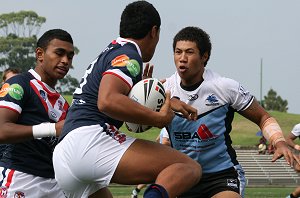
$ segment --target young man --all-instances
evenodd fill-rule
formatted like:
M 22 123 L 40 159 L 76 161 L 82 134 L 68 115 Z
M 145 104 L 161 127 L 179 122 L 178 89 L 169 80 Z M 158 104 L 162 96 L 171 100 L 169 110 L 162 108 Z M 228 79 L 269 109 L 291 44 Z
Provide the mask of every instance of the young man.
M 240 197 L 239 191 L 240 183 L 237 168 L 238 164 L 235 151 L 231 145 L 232 141 L 229 135 L 235 110 L 236 111 L 250 120 L 260 126 L 266 138 L 277 148 L 272 161 L 276 160 L 284 155 L 288 163 L 292 165 L 293 157 L 291 152 L 288 148 L 278 123 L 262 108 L 250 93 L 237 82 L 231 79 L 223 77 L 205 68 L 211 53 L 211 42 L 208 34 L 201 29 L 196 27 L 186 27 L 179 31 L 174 38 L 173 42 L 174 58 L 177 72 L 169 78 L 167 78 L 164 84 L 165 88 L 171 92 L 172 102 L 172 106 L 180 106 L 182 102 L 188 104 L 197 109 L 198 115 L 196 121 L 191 121 L 182 117 L 180 113 L 176 113 L 175 117 L 167 128 L 168 130 L 172 147 L 188 155 L 201 164 L 203 170 L 203 174 L 199 183 L 190 190 L 178 197 L 185 197 L 192 198 L 201 197 L 205 198 L 212 197 Z
M 7 146 L 0 161 L 1 174 L 0 181 L 2 195 L 6 197 L 22 196 L 23 197 L 64 197 L 63 193 L 58 186 L 54 178 L 54 172 L 52 162 L 52 153 L 57 141 L 57 137 L 61 132 L 68 106 L 66 100 L 54 89 L 58 79 L 62 79 L 67 73 L 72 64 L 74 53 L 73 41 L 71 35 L 65 31 L 60 29 L 54 29 L 46 32 L 41 36 L 37 42 L 36 55 L 36 64 L 35 68 L 7 80 L 0 91 L 0 143 L 5 143 Z
M 199 181 L 201 174 L 201 169 L 200 165 L 187 156 L 169 147 L 154 142 L 128 137 L 117 129 L 122 126 L 124 121 L 154 126 L 162 128 L 172 120 L 174 114 L 170 107 L 168 94 L 164 105 L 159 112 L 153 111 L 135 102 L 127 96 L 133 85 L 142 79 L 143 63 L 151 60 L 158 42 L 161 21 L 159 14 L 152 4 L 145 1 L 137 1 L 127 5 L 122 14 L 120 25 L 120 37 L 112 41 L 89 66 L 78 87 L 75 91 L 72 105 L 69 110 L 60 140 L 54 151 L 53 160 L 56 178 L 58 183 L 68 197 L 87 197 L 91 195 L 103 198 L 112 196 L 107 187 L 110 182 L 124 184 L 156 183 L 149 186 L 145 192 L 144 197 L 169 197 L 174 198 L 189 189 Z M 163 161 L 159 156 L 165 156 Z M 149 76 L 147 72 L 143 74 Z
M 286 139 L 289 146 L 295 149 L 298 154 L 300 150 L 300 146 L 294 142 L 296 139 L 300 137 L 300 123 L 294 126 L 292 130 L 289 134 Z M 300 196 L 300 186 L 297 186 L 292 193 L 288 196 L 285 198 L 296 198 Z M 294 169 L 298 172 L 300 172 L 300 168 L 299 164 L 295 164 Z

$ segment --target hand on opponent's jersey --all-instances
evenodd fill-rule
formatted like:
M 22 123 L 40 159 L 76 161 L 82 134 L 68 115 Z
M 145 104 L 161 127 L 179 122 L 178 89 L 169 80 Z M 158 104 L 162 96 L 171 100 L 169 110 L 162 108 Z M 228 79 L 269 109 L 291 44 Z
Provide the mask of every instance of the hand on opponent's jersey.
M 174 97 L 170 100 L 171 104 L 171 108 L 176 112 L 180 112 L 184 118 L 188 119 L 189 120 L 197 120 L 197 109 L 196 109 L 189 105 L 179 100 L 178 98 Z
M 162 128 L 168 125 L 172 120 L 174 116 L 174 113 L 171 108 L 170 99 L 170 92 L 167 91 L 166 94 L 166 99 L 164 105 L 163 105 L 158 113 L 159 114 L 159 118 L 156 127 L 161 128 Z

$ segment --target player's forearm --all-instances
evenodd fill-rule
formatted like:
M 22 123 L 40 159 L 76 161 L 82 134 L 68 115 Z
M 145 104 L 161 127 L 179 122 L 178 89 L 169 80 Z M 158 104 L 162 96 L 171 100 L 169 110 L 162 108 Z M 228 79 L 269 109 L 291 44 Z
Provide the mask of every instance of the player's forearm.
M 12 123 L 6 122 L 7 123 L 2 123 L 0 126 L 0 142 L 1 144 L 10 143 L 15 143 L 31 139 L 33 139 L 32 128 L 32 126 L 19 125 L 19 124 Z
M 128 122 L 141 124 L 145 125 L 156 126 L 161 124 L 159 123 L 163 121 L 163 120 L 162 116 L 157 112 L 150 109 L 141 105 L 124 95 L 118 94 L 119 95 L 114 95 L 114 96 L 104 100 L 98 101 L 98 107 L 100 111 L 113 118 L 119 120 Z

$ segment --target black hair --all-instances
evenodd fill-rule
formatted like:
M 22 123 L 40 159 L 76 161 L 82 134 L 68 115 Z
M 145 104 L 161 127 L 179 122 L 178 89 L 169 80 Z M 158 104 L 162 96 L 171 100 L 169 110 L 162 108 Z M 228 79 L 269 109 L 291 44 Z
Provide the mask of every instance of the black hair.
M 206 66 L 207 63 L 210 57 L 212 45 L 210 40 L 210 36 L 203 30 L 197 27 L 194 27 L 190 26 L 182 29 L 176 34 L 173 40 L 173 50 L 175 53 L 175 48 L 178 41 L 188 41 L 195 42 L 199 50 L 200 54 L 200 56 L 203 56 L 206 51 L 208 55 L 208 58 L 204 65 Z
M 45 50 L 46 50 L 47 47 L 50 41 L 54 39 L 57 39 L 68 42 L 73 44 L 73 40 L 71 36 L 67 31 L 60 29 L 52 29 L 47 31 L 38 39 L 37 43 L 37 47 L 39 47 Z
M 128 4 L 122 13 L 121 17 L 119 33 L 121 37 L 126 38 L 141 39 L 145 37 L 153 27 L 153 26 L 157 26 L 158 30 L 160 28 L 161 22 L 160 16 L 158 12 L 152 4 L 146 1 L 135 1 L 135 2 Z

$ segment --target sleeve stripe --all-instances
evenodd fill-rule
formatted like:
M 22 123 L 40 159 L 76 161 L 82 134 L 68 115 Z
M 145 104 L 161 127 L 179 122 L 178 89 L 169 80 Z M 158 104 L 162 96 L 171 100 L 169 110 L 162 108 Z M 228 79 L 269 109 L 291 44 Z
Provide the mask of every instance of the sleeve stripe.
M 251 96 L 251 98 L 247 104 L 240 110 L 237 111 L 243 111 L 247 109 L 252 103 L 254 99 L 254 96 Z
M 20 114 L 21 114 L 22 110 L 20 106 L 12 102 L 2 101 L 0 101 L 0 108 L 6 108 L 14 111 Z
M 114 76 L 118 77 L 126 83 L 129 87 L 131 89 L 133 85 L 133 82 L 131 78 L 126 75 L 121 71 L 117 69 L 113 69 L 115 70 L 109 70 L 103 73 L 103 75 L 109 74 L 116 75 Z

